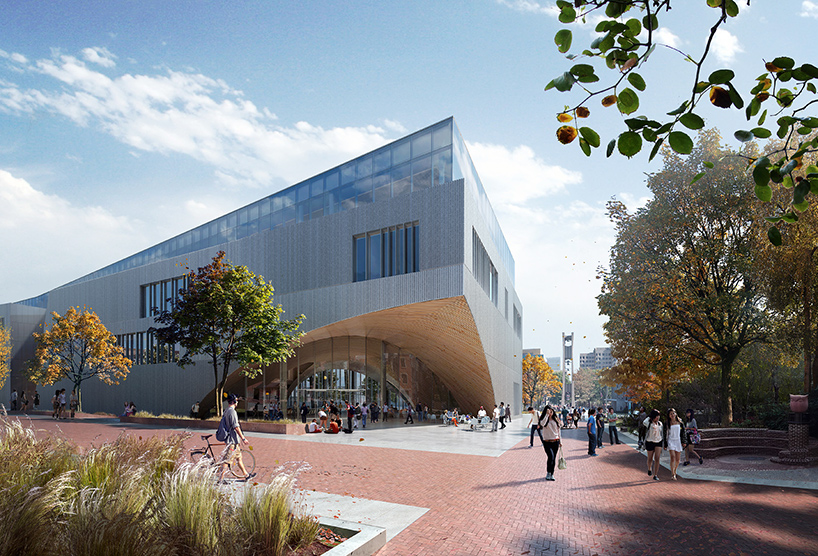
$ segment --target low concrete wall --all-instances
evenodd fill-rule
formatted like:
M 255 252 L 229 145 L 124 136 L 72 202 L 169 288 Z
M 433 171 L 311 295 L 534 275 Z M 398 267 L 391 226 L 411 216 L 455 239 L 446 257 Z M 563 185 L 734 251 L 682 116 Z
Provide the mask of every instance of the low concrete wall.
M 120 422 L 156 426 L 179 428 L 200 428 L 217 430 L 220 421 L 210 420 L 186 419 L 155 418 L 127 416 L 119 416 Z M 243 420 L 240 424 L 243 431 L 248 432 L 255 432 L 273 434 L 298 435 L 306 433 L 306 426 L 302 424 L 287 424 L 271 422 L 245 422 Z

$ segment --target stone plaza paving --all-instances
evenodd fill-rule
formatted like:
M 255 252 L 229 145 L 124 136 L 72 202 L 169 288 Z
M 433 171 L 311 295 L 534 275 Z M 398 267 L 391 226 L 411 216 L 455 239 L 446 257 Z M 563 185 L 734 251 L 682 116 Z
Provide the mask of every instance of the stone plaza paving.
M 596 458 L 587 457 L 587 438 L 583 429 L 564 431 L 563 446 L 569 469 L 556 471 L 556 482 L 545 481 L 545 455 L 542 446 L 528 447 L 528 417 L 516 417 L 508 428 L 495 433 L 434 425 L 404 425 L 392 422 L 345 435 L 281 436 L 249 433 L 262 481 L 277 467 L 305 462 L 309 467 L 298 476 L 306 509 L 315 514 L 386 527 L 389 541 L 377 555 L 699 555 L 818 555 L 818 468 L 780 468 L 757 458 L 728 458 L 680 467 L 680 480 L 672 482 L 665 463 L 657 482 L 647 475 L 645 456 L 636 451 L 631 438 L 623 434 L 624 444 L 612 446 L 607 442 Z M 31 424 L 46 434 L 62 433 L 81 446 L 97 445 L 122 433 L 141 435 L 168 434 L 172 429 L 119 424 L 118 420 L 91 417 L 71 422 L 32 417 Z M 192 429 L 188 447 L 201 444 L 200 436 L 214 431 Z

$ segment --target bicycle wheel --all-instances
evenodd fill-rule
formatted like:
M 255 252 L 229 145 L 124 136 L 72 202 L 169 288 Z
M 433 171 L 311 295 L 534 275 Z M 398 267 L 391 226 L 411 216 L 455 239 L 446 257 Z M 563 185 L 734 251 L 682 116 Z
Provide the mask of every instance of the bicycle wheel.
M 190 460 L 195 464 L 202 460 L 205 460 L 205 462 L 210 462 L 212 465 L 212 457 L 208 454 L 206 450 L 202 449 L 194 449 L 189 452 Z
M 253 454 L 250 450 L 242 450 L 241 455 L 243 463 L 248 475 L 254 472 L 256 464 L 255 458 Z M 229 466 L 230 473 L 235 477 L 239 479 L 244 479 L 245 477 L 242 473 L 237 463 L 233 461 Z

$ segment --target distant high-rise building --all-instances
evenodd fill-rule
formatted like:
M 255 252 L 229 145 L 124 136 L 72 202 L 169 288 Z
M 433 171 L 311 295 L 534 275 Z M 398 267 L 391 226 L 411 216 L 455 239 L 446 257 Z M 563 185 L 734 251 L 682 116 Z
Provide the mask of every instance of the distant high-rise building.
M 599 370 L 612 367 L 617 365 L 618 361 L 611 356 L 611 347 L 604 347 L 600 348 L 595 348 L 592 352 L 580 354 L 579 369 L 594 369 Z

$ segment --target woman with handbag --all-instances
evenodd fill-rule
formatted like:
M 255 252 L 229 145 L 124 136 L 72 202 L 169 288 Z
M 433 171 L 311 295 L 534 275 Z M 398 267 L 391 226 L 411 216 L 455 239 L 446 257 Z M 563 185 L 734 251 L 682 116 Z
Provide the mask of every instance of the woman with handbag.
M 539 426 L 542 431 L 541 437 L 545 452 L 547 456 L 547 470 L 546 481 L 554 481 L 554 472 L 556 464 L 557 453 L 560 447 L 560 436 L 561 422 L 559 416 L 550 405 L 546 405 L 539 418 Z
M 690 464 L 690 454 L 692 453 L 699 461 L 700 465 L 703 464 L 703 458 L 695 451 L 694 446 L 699 443 L 701 438 L 698 429 L 693 409 L 687 409 L 685 413 L 686 419 L 686 429 L 688 440 L 685 452 L 685 461 L 683 465 L 686 466 Z

